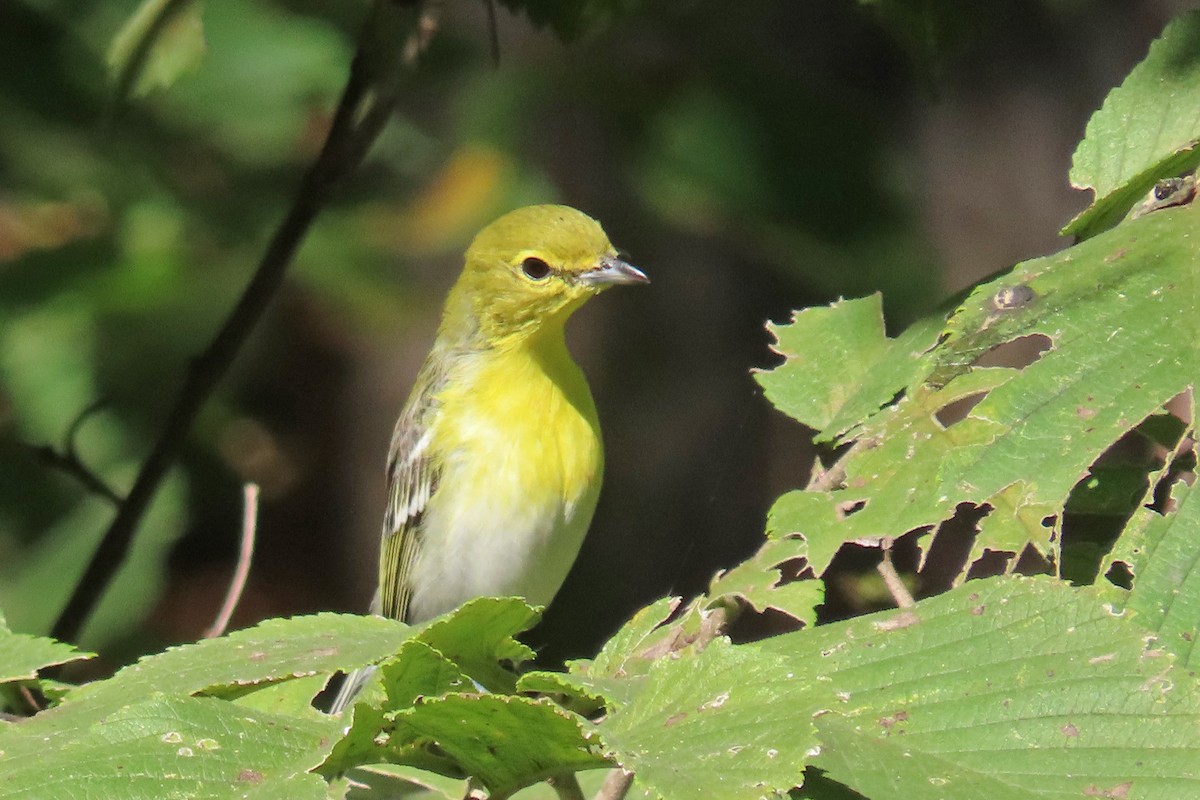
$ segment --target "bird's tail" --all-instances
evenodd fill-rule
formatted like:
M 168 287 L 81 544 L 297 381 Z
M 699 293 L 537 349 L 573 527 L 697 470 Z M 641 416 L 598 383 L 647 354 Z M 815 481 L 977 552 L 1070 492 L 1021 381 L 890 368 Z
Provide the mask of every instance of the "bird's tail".
M 375 671 L 375 666 L 367 666 L 352 672 L 345 677 L 329 709 L 329 714 L 336 714 L 340 713 L 350 706 Z

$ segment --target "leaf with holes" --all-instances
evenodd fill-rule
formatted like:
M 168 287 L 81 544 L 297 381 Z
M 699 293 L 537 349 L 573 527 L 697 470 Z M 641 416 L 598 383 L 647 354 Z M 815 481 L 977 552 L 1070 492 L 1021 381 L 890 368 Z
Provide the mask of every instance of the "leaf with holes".
M 1200 661 L 1200 653 L 1196 650 L 1197 622 L 1200 618 L 1200 495 L 1195 495 L 1194 488 L 1181 480 L 1174 484 L 1166 509 L 1162 513 L 1146 508 L 1139 509 L 1131 523 L 1129 532 L 1118 545 L 1109 560 L 1126 562 L 1134 581 L 1125 606 L 1135 612 L 1140 623 L 1160 634 L 1161 642 L 1192 668 Z
M 1029 543 L 1050 555 L 1053 516 L 1060 514 L 1070 493 L 1107 448 L 1191 385 L 1198 371 L 1195 308 L 1200 307 L 1195 268 L 1200 262 L 1200 239 L 1190 235 L 1200 217 L 1200 210 L 1188 206 L 1149 214 L 1061 253 L 1023 263 L 1004 276 L 978 286 L 943 325 L 938 344 L 922 353 L 894 347 L 876 369 L 910 378 L 895 401 L 876 411 L 863 404 L 864 417 L 855 424 L 833 420 L 823 435 L 848 430 L 838 442 L 854 444 L 837 466 L 845 473 L 839 486 L 788 501 L 792 513 L 773 510 L 773 526 L 817 543 L 870 540 L 938 526 L 963 502 L 989 508 L 974 549 L 1017 552 Z M 1001 348 L 1024 342 L 1036 344 L 1023 367 L 997 365 Z
M 799 580 L 790 573 L 789 563 L 802 561 L 807 553 L 806 542 L 800 537 L 768 538 L 753 556 L 740 564 L 721 572 L 712 580 L 707 595 L 715 601 L 724 597 L 735 598 L 759 612 L 772 609 L 806 624 L 814 624 L 816 617 L 816 607 L 824 601 L 824 584 L 818 580 Z

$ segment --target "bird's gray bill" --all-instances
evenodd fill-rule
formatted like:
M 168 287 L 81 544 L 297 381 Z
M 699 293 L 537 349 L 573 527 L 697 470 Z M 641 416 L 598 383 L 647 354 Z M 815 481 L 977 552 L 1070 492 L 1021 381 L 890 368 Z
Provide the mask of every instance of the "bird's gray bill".
M 581 274 L 580 279 L 583 283 L 599 287 L 620 284 L 633 284 L 650 283 L 649 279 L 642 271 L 618 258 L 609 255 L 601 259 L 599 266 Z

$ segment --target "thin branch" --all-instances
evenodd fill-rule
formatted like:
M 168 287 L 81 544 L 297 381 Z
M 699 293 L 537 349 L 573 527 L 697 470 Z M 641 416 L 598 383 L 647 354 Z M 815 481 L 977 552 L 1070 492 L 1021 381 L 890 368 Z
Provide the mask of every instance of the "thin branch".
M 38 713 L 45 708 L 44 697 L 41 697 L 41 692 L 36 692 L 28 686 L 22 684 L 19 688 L 19 693 L 21 697 L 32 712 L 31 716 Z
M 634 779 L 634 773 L 619 768 L 615 768 L 609 772 L 594 800 L 623 800 L 631 787 Z
M 880 545 L 882 549 L 883 557 L 877 568 L 898 608 L 907 610 L 915 607 L 915 600 L 896 571 L 891 556 L 892 539 L 883 539 Z
M 499 37 L 497 13 L 496 8 L 496 0 L 484 0 L 484 4 L 487 12 L 487 21 L 488 25 L 490 49 L 494 67 L 499 67 L 501 54 Z
M 846 478 L 846 463 L 861 451 L 875 447 L 878 443 L 871 439 L 857 439 L 828 469 L 820 472 L 815 472 L 805 491 L 831 491 L 842 485 Z
M 27 445 L 34 455 L 48 466 L 65 474 L 76 480 L 89 492 L 103 498 L 116 507 L 120 507 L 122 499 L 105 481 L 87 467 L 75 454 L 59 452 L 49 445 Z
M 164 477 L 174 461 L 201 407 L 221 380 L 280 287 L 292 258 L 313 222 L 335 188 L 361 161 L 399 99 L 397 72 L 406 61 L 394 54 L 403 40 L 390 35 L 409 22 L 407 15 L 420 11 L 420 0 L 376 0 L 362 31 L 348 79 L 322 150 L 305 174 L 290 208 L 275 232 L 255 272 L 239 300 L 207 348 L 191 363 L 187 376 L 161 432 L 72 595 L 52 629 L 54 638 L 73 642 L 128 553 L 137 528 Z M 416 37 L 423 40 L 428 35 L 422 22 L 417 25 Z M 359 124 L 370 118 L 372 125 Z
M 259 488 L 255 483 L 248 483 L 243 486 L 244 508 L 238 561 L 223 604 L 213 624 L 205 633 L 205 638 L 212 638 L 220 636 L 224 633 L 239 602 L 246 584 L 254 551 L 258 510 Z
M 85 464 L 78 454 L 77 443 L 78 434 L 84 423 L 109 402 L 105 397 L 94 401 L 81 411 L 71 423 L 65 435 L 61 450 L 55 450 L 51 445 L 26 445 L 36 457 L 42 460 L 50 467 L 60 471 L 78 481 L 88 491 L 107 500 L 118 508 L 123 499 L 102 478 Z

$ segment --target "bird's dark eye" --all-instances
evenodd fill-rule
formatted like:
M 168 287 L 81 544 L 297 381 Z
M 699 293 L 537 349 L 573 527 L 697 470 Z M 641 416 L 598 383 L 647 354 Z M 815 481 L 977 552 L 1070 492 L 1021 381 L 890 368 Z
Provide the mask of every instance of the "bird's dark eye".
M 522 269 L 525 275 L 533 280 L 539 281 L 544 279 L 550 274 L 551 270 L 550 266 L 542 259 L 535 257 L 528 257 L 522 263 Z

